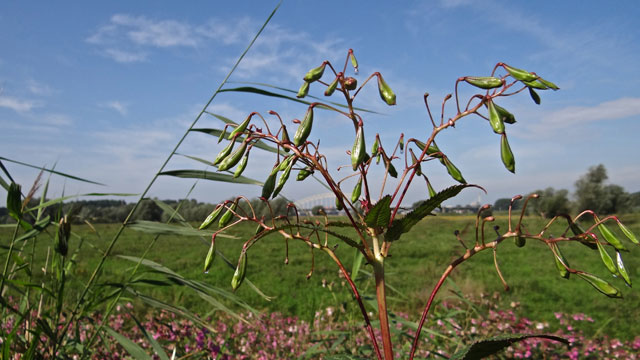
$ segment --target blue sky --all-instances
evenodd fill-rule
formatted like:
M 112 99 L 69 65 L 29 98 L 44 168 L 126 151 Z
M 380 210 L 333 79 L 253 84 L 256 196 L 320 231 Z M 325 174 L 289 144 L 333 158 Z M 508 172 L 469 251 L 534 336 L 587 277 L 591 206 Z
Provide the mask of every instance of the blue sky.
M 349 48 L 353 48 L 360 63 L 360 82 L 371 72 L 380 71 L 399 97 L 397 107 L 386 107 L 380 101 L 374 85 L 362 92 L 359 105 L 385 113 L 380 116 L 366 116 L 368 146 L 378 131 L 388 147 L 402 131 L 408 136 L 425 139 L 430 134 L 421 94 L 429 91 L 433 108 L 437 108 L 443 96 L 452 91 L 457 76 L 489 74 L 494 64 L 501 61 L 535 72 L 561 86 L 561 92 L 542 92 L 542 105 L 537 107 L 525 93 L 501 103 L 515 114 L 518 122 L 507 130 L 516 159 L 516 176 L 507 172 L 500 163 L 499 140 L 482 119 L 470 117 L 440 136 L 439 145 L 462 171 L 468 181 L 486 187 L 488 195 L 470 190 L 454 202 L 488 201 L 551 186 L 572 190 L 574 181 L 592 165 L 605 163 L 611 182 L 622 185 L 629 192 L 640 191 L 637 135 L 640 131 L 640 26 L 636 25 L 640 10 L 635 1 L 617 1 L 615 8 L 607 2 L 413 1 L 399 2 L 313 2 L 286 0 L 231 80 L 264 82 L 297 90 L 306 71 L 326 59 L 341 65 Z M 54 193 L 76 194 L 90 192 L 141 192 L 275 5 L 275 1 L 233 2 L 192 1 L 187 3 L 113 1 L 107 2 L 2 2 L 0 10 L 0 156 L 41 165 L 107 184 L 101 187 L 53 177 Z M 305 106 L 260 97 L 221 94 L 208 110 L 241 121 L 249 112 L 276 110 L 287 120 L 303 117 Z M 354 134 L 335 130 L 349 123 L 329 112 L 318 113 L 311 137 L 319 138 L 333 168 L 350 162 L 345 150 L 351 148 Z M 257 197 L 259 188 L 199 182 L 192 196 L 204 201 L 216 202 L 239 193 Z M 222 146 L 206 135 L 190 135 L 179 152 L 213 160 Z M 151 196 L 178 198 L 185 196 L 193 181 L 162 178 L 151 190 Z M 286 186 L 282 193 L 293 200 L 325 191 L 309 181 Z M 438 190 L 454 183 L 440 165 L 433 162 L 426 170 Z M 250 160 L 246 175 L 263 180 L 270 157 L 258 155 Z M 15 178 L 28 188 L 38 172 L 6 162 Z M 202 169 L 203 165 L 177 156 L 168 167 Z M 408 196 L 408 203 L 427 197 L 425 189 L 418 182 Z M 199 127 L 220 127 L 217 119 L 203 118 Z M 311 94 L 320 96 L 323 90 L 312 86 Z

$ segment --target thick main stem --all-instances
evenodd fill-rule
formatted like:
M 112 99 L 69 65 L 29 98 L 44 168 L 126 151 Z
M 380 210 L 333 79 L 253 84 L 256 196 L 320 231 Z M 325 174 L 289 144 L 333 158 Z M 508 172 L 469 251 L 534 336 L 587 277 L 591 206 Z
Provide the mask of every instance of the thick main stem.
M 383 342 L 383 348 L 385 360 L 391 360 L 394 358 L 388 319 L 385 289 L 384 268 L 383 258 L 379 258 L 374 261 L 374 270 L 376 285 L 376 293 L 378 308 L 378 315 L 380 324 L 380 328 Z

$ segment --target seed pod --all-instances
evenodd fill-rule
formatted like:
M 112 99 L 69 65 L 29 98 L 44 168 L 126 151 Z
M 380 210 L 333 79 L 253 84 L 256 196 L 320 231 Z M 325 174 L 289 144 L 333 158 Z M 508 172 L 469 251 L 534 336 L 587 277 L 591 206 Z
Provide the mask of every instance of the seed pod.
M 226 126 L 220 134 L 218 138 L 218 142 L 216 143 L 220 143 L 223 140 L 226 135 Z
M 604 224 L 600 224 L 599 226 L 598 224 L 598 229 L 606 241 L 611 245 L 617 250 L 622 251 L 628 251 L 621 242 Z M 600 221 L 599 220 L 596 216 L 596 221 Z
M 220 162 L 228 156 L 233 148 L 233 146 L 235 142 L 233 141 L 232 141 L 218 154 L 213 163 L 215 165 L 219 164 Z
M 292 160 L 295 156 L 293 155 L 289 155 L 291 156 L 287 156 L 282 162 L 281 161 L 277 168 L 277 171 L 282 171 L 286 169 L 289 165 Z
M 366 148 L 364 136 L 363 126 L 358 126 L 357 132 L 356 134 L 356 138 L 353 145 L 351 153 L 351 160 L 352 168 L 354 172 L 363 161 L 365 157 L 366 153 Z
M 416 165 L 415 166 L 416 175 L 421 176 L 422 174 L 421 169 L 421 165 L 417 158 L 411 148 L 410 151 L 410 152 L 412 160 L 412 165 Z
M 547 86 L 538 80 L 533 80 L 535 81 L 524 81 L 522 82 L 530 88 L 533 88 L 541 90 L 547 90 L 548 88 Z
M 215 233 L 212 239 L 210 247 L 205 259 L 204 266 L 204 272 L 207 273 L 210 269 L 213 263 L 213 261 L 215 257 Z
M 375 140 L 372 146 L 372 150 L 371 151 L 372 155 L 377 155 L 378 153 L 379 143 L 377 135 L 375 139 Z
M 244 154 L 247 147 L 247 143 L 246 141 L 237 149 L 230 155 L 225 158 L 218 166 L 218 171 L 224 171 L 229 169 L 236 165 L 240 160 Z
M 286 126 L 283 125 L 282 130 L 281 137 L 281 141 L 283 144 L 287 144 L 290 143 L 290 140 L 288 132 Z M 285 147 L 284 150 L 285 152 L 289 152 L 290 150 L 290 149 Z
M 589 283 L 597 290 L 605 295 L 609 297 L 616 298 L 622 298 L 622 295 L 619 290 L 604 280 L 599 278 L 594 275 L 584 272 L 577 272 L 576 274 L 583 279 Z
M 234 178 L 238 178 L 242 173 L 245 169 L 247 165 L 248 161 L 248 151 L 242 158 L 238 166 L 235 171 L 233 176 Z
M 436 191 L 435 191 L 430 182 L 425 175 L 424 177 L 427 184 L 428 189 L 429 197 L 432 198 L 437 195 Z
M 303 98 L 308 95 L 310 84 L 310 83 L 305 81 L 301 86 L 296 96 L 298 98 Z
M 304 80 L 306 83 L 310 83 L 319 80 L 322 76 L 326 66 L 326 62 L 324 62 L 321 65 L 308 71 L 306 75 L 304 76 Z
M 350 48 L 349 52 L 351 63 L 354 68 L 354 69 L 357 74 L 358 70 L 358 63 L 356 58 L 352 50 Z
M 393 92 L 392 90 L 384 80 L 381 74 L 378 74 L 378 87 L 380 96 L 387 104 L 391 106 L 396 104 L 396 96 Z
M 494 103 L 495 110 L 496 110 L 501 120 L 506 123 L 511 124 L 515 123 L 516 121 L 514 115 L 505 109 Z
M 519 235 L 514 238 L 514 242 L 517 247 L 524 247 L 526 244 L 526 238 L 523 237 Z
M 533 81 L 535 80 L 539 77 L 527 71 L 509 66 L 505 64 L 504 63 L 504 68 L 508 71 L 511 76 L 517 80 L 524 81 Z
M 479 88 L 485 89 L 489 89 L 501 87 L 503 85 L 503 81 L 499 78 L 493 77 L 476 77 L 470 76 L 463 79 L 470 84 Z
M 18 221 L 20 221 L 22 214 L 21 189 L 21 185 L 12 182 L 9 187 L 7 194 L 7 208 L 9 215 Z
M 361 194 L 362 184 L 362 178 L 360 178 L 353 190 L 352 193 L 351 198 L 351 202 L 354 203 L 358 200 Z
M 240 256 L 236 269 L 232 278 L 231 284 L 233 291 L 237 290 L 242 283 L 245 277 L 247 264 L 247 253 L 243 250 Z
M 245 131 L 249 124 L 251 119 L 254 114 L 255 113 L 251 113 L 246 119 L 231 132 L 227 138 L 228 140 L 232 140 L 237 134 L 240 134 Z
M 391 162 L 389 161 L 388 167 L 388 171 L 389 175 L 395 178 L 397 178 L 398 174 L 397 171 Z
M 292 168 L 295 162 L 291 161 L 290 161 L 289 165 L 285 168 L 279 179 L 278 183 L 273 193 L 272 197 L 275 198 L 279 193 L 285 184 L 289 177 Z
M 347 77 L 344 81 L 344 88 L 347 90 L 355 90 L 357 87 L 357 81 L 355 78 L 351 77 Z
M 297 177 L 296 178 L 297 181 L 302 181 L 312 174 L 313 174 L 313 170 L 309 167 L 304 168 L 306 169 L 301 169 L 298 173 Z
M 575 236 L 577 236 L 583 234 L 584 234 L 584 230 L 580 227 L 578 223 L 571 221 L 570 225 L 570 228 Z
M 265 229 L 262 225 L 258 224 L 256 230 L 254 232 L 254 236 L 256 236 L 265 230 Z
M 442 156 L 440 149 L 438 148 L 436 144 L 432 141 L 431 145 L 428 148 L 426 152 L 427 155 L 437 158 L 441 158 Z M 419 150 L 424 150 L 426 144 L 420 141 L 416 140 L 416 145 L 421 149 Z
M 336 197 L 335 201 L 335 205 L 337 210 L 340 211 L 343 209 L 343 206 L 339 199 L 339 198 Z
M 618 225 L 620 229 L 630 241 L 636 244 L 639 244 L 640 246 L 640 243 L 634 234 L 634 233 L 629 230 L 626 226 L 621 223 L 623 222 L 618 221 Z
M 533 89 L 534 88 L 528 87 L 529 93 L 534 102 L 538 105 L 540 105 L 541 101 L 541 100 L 539 96 Z
M 237 206 L 237 202 L 233 202 L 222 216 L 220 219 L 218 224 L 219 228 L 222 228 L 228 225 L 234 215 L 234 212 Z
M 596 242 L 602 261 L 607 269 L 615 276 L 618 272 L 612 258 L 610 256 L 606 251 L 599 241 Z
M 617 268 L 618 272 L 628 286 L 631 287 L 632 285 L 630 278 L 626 269 L 623 262 L 620 252 L 616 251 L 616 260 Z
M 569 279 L 570 275 L 569 270 L 568 272 L 567 267 L 569 267 L 569 263 L 568 262 L 560 250 L 559 245 L 558 247 L 557 243 L 552 243 L 551 245 L 555 251 L 554 258 L 557 269 L 561 277 L 566 278 L 564 279 Z
M 399 147 L 401 152 L 404 150 L 404 137 L 400 137 L 399 143 Z
M 457 167 L 448 159 L 445 155 L 442 159 L 443 164 L 445 165 L 450 176 L 455 180 L 463 184 L 466 184 L 466 180 L 462 177 L 461 173 Z
M 324 93 L 325 96 L 331 96 L 335 91 L 337 87 L 339 80 L 339 79 L 337 76 L 332 83 L 328 86 Z
M 304 144 L 311 131 L 313 123 L 313 107 L 309 107 L 307 111 L 303 120 L 299 126 L 294 136 L 294 146 L 300 146 Z
M 559 87 L 553 83 L 544 79 L 540 78 L 538 78 L 539 81 L 549 88 L 555 91 L 555 90 L 559 90 Z
M 498 134 L 503 134 L 505 129 L 503 120 L 502 119 L 494 105 L 493 101 L 489 100 L 487 104 L 489 116 L 489 121 L 494 132 Z
M 503 133 L 501 137 L 501 158 L 504 165 L 506 169 L 515 174 L 515 159 L 508 142 L 507 138 L 506 133 Z
M 269 199 L 274 191 L 277 173 L 277 168 L 272 171 L 272 172 L 266 180 L 263 185 L 262 192 L 261 196 L 266 199 Z
M 202 223 L 199 227 L 200 230 L 207 229 L 218 217 L 224 208 L 225 208 L 223 204 L 219 204 L 214 209 L 207 217 Z
M 60 219 L 59 223 L 59 227 L 55 237 L 55 251 L 59 253 L 61 256 L 65 257 L 68 252 L 68 242 L 71 232 L 70 228 L 71 226 L 66 215 Z

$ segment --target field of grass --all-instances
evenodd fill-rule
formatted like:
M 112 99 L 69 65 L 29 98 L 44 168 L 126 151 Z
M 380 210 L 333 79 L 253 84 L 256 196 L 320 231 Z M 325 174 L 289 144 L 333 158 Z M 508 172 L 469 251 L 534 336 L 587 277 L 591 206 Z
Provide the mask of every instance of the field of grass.
M 612 279 L 601 262 L 598 253 L 578 244 L 563 245 L 563 251 L 572 267 L 588 271 L 607 279 L 623 291 L 624 299 L 609 299 L 578 278 L 564 279 L 557 274 L 551 253 L 545 245 L 529 241 L 524 248 L 518 248 L 509 240 L 499 247 L 498 258 L 503 273 L 512 290 L 505 292 L 493 266 L 493 258 L 490 251 L 478 255 L 455 270 L 451 279 L 468 295 L 499 292 L 501 305 L 508 308 L 511 302 L 520 302 L 519 310 L 529 319 L 549 322 L 552 328 L 557 323 L 553 312 L 586 313 L 596 321 L 583 330 L 590 335 L 606 334 L 622 339 L 631 339 L 640 332 L 640 323 L 630 320 L 640 318 L 640 294 L 636 288 L 625 287 L 621 279 Z M 312 254 L 306 245 L 293 242 L 289 243 L 289 264 L 285 266 L 285 246 L 282 237 L 271 235 L 251 248 L 248 255 L 248 278 L 274 300 L 266 301 L 244 284 L 236 293 L 258 310 L 276 311 L 310 320 L 318 310 L 328 307 L 345 307 L 350 318 L 359 319 L 359 313 L 343 280 L 339 278 L 337 268 L 324 253 L 315 251 L 314 274 L 307 280 L 311 265 Z M 453 234 L 456 229 L 461 230 L 468 244 L 472 243 L 474 216 L 439 216 L 426 218 L 390 248 L 391 257 L 386 261 L 391 309 L 408 313 L 411 320 L 417 320 L 431 290 L 449 261 L 464 251 Z M 208 249 L 208 241 L 197 237 L 178 237 L 162 236 L 147 257 L 187 277 L 229 290 L 233 270 L 217 258 L 209 274 L 202 273 L 203 261 Z M 103 271 L 101 282 L 123 280 L 134 263 L 114 257 L 118 255 L 140 256 L 154 237 L 148 234 L 127 230 L 116 246 Z M 96 233 L 85 225 L 74 226 L 74 231 L 86 239 L 77 258 L 76 274 L 82 279 L 89 276 L 118 225 L 95 225 Z M 203 314 L 208 312 L 208 304 L 185 288 L 174 286 L 146 286 L 144 291 L 154 296 Z M 243 241 L 253 233 L 254 226 L 237 226 L 230 233 L 239 239 L 217 238 L 217 248 L 235 263 Z M 631 253 L 625 253 L 625 263 L 632 280 L 640 281 L 640 248 L 629 246 Z M 363 294 L 373 294 L 373 280 L 367 275 L 371 267 L 364 265 L 357 282 Z M 354 250 L 341 243 L 336 253 L 350 269 Z M 621 217 L 631 230 L 640 235 L 640 213 Z M 542 219 L 530 218 L 524 221 L 530 231 L 538 230 L 545 224 Z M 43 239 L 37 249 L 38 257 L 43 264 L 49 239 Z M 83 286 L 79 281 L 69 284 L 68 293 L 77 292 Z M 9 229 L 1 228 L 0 234 L 3 244 L 10 237 Z M 506 229 L 506 217 L 498 216 L 497 224 Z M 565 228 L 552 228 L 551 234 L 560 234 Z M 445 288 L 439 295 L 440 299 L 449 296 Z M 329 239 L 330 244 L 338 244 L 339 240 Z M 72 243 L 70 254 L 77 245 Z M 612 224 L 611 229 L 617 231 L 617 227 Z

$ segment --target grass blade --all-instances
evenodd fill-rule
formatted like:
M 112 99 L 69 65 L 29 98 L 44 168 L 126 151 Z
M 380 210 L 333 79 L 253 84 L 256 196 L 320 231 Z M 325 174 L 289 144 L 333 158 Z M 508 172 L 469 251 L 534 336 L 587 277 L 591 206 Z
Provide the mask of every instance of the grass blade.
M 18 161 L 6 158 L 0 156 L 0 160 L 4 160 L 21 165 L 41 170 L 58 175 L 68 178 L 83 182 L 104 186 L 105 184 L 100 183 L 93 181 L 85 179 L 68 174 L 45 168 Z M 4 171 L 4 166 L 2 166 L 2 167 Z M 5 169 L 5 173 L 7 173 Z
M 226 182 L 237 183 L 251 184 L 261 186 L 263 185 L 263 183 L 253 179 L 242 176 L 235 178 L 231 175 L 201 170 L 192 170 L 188 169 L 186 170 L 175 170 L 165 171 L 158 174 L 160 175 L 173 176 L 183 178 L 205 179 L 206 180 Z
M 198 230 L 194 228 L 174 225 L 152 221 L 138 220 L 128 224 L 127 227 L 137 231 L 154 234 L 181 236 L 211 236 L 214 231 L 202 230 Z M 220 234 L 216 236 L 237 239 L 233 236 L 224 234 Z
M 121 345 L 132 357 L 136 359 L 140 359 L 151 360 L 152 358 L 138 345 L 128 338 L 122 335 L 107 325 L 102 328 Z

